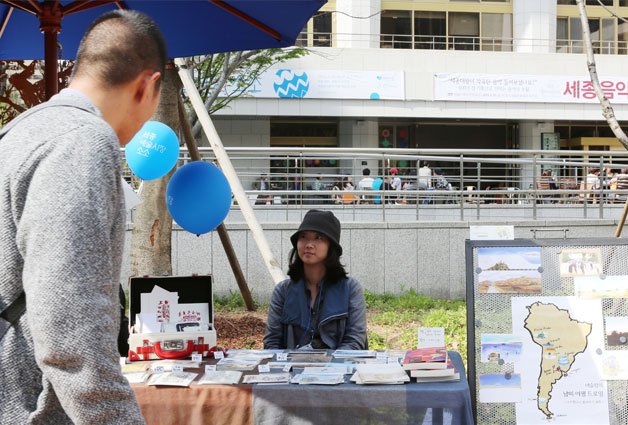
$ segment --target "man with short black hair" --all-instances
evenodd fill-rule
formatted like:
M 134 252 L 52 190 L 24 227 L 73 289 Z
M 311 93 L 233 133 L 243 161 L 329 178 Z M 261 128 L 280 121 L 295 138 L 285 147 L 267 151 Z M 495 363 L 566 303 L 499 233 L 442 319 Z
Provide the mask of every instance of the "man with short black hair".
M 126 218 L 122 187 L 120 146 L 125 146 L 157 109 L 160 95 L 160 81 L 167 58 L 165 43 L 158 28 L 150 18 L 137 12 L 117 11 L 103 15 L 91 25 L 80 44 L 74 74 L 69 87 L 45 103 L 25 112 L 0 131 L 0 308 L 0 424 L 144 424 L 143 418 L 133 392 L 120 370 L 117 343 L 120 320 L 118 294 Z

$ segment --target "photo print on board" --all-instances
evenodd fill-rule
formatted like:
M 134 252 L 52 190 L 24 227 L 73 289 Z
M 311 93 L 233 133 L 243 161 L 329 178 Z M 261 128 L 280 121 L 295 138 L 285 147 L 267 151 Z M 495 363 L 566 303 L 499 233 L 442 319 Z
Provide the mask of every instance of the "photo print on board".
M 522 293 L 531 294 L 540 293 L 542 288 L 541 281 L 541 247 L 498 247 L 494 248 L 478 248 L 479 284 L 478 293 Z

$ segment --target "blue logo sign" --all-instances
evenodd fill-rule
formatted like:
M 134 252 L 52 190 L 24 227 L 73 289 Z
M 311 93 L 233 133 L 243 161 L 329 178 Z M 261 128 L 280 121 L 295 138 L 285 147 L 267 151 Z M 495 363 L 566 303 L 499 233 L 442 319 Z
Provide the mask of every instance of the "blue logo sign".
M 275 80 L 273 87 L 276 94 L 281 98 L 304 98 L 309 88 L 309 83 L 307 74 L 303 71 L 299 73 L 296 73 L 291 70 L 285 69 L 276 71 Z

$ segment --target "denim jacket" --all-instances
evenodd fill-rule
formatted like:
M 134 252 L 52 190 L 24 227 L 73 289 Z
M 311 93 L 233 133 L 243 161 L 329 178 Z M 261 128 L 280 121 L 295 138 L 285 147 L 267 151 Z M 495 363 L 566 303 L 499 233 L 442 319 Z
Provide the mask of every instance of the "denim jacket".
M 323 284 L 321 290 L 323 294 L 323 299 L 318 316 L 318 321 L 320 337 L 324 343 L 332 349 L 366 349 L 368 344 L 366 334 L 366 306 L 362 287 L 357 280 L 349 277 L 332 284 Z M 264 339 L 264 349 L 291 349 L 296 347 L 301 337 L 306 331 L 310 317 L 309 301 L 303 278 L 297 282 L 288 279 L 277 284 L 273 293 L 269 310 Z

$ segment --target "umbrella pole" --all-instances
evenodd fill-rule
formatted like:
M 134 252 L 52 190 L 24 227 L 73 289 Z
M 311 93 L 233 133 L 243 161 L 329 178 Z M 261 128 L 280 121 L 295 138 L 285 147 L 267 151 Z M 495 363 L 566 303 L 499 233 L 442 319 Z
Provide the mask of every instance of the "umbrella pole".
M 204 131 L 210 143 L 219 164 L 229 183 L 248 226 L 274 282 L 278 283 L 286 278 L 266 239 L 261 226 L 257 220 L 241 183 L 207 111 L 185 63 L 182 58 L 176 58 L 175 63 L 178 68 L 178 72 Z
M 41 7 L 37 6 L 37 16 L 40 22 L 40 29 L 44 36 L 44 53 L 45 63 L 44 68 L 45 90 L 46 101 L 58 93 L 57 46 L 57 35 L 61 30 L 61 22 L 63 15 L 59 1 L 56 2 L 44 2 Z
M 232 244 L 224 223 L 221 223 L 217 228 L 218 233 L 222 244 L 230 264 L 239 288 L 246 305 L 248 311 L 255 311 L 256 309 L 253 299 Z M 192 161 L 200 161 L 201 157 L 194 138 L 191 127 L 187 119 L 183 103 L 179 92 L 178 97 L 179 120 L 183 131 L 185 141 Z
M 44 34 L 45 60 L 44 72 L 45 84 L 45 95 L 47 101 L 58 92 L 58 81 L 57 58 L 57 33 L 54 31 L 46 31 Z

